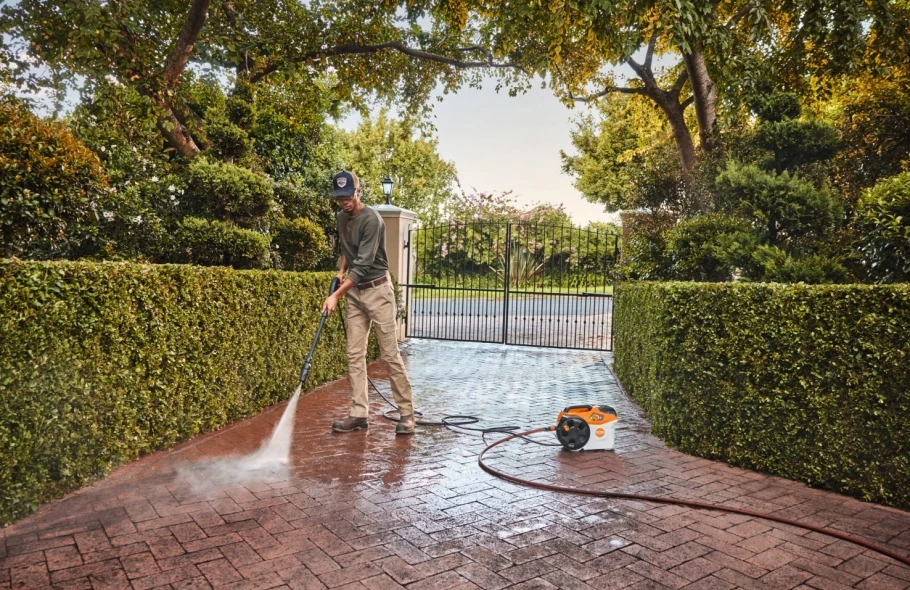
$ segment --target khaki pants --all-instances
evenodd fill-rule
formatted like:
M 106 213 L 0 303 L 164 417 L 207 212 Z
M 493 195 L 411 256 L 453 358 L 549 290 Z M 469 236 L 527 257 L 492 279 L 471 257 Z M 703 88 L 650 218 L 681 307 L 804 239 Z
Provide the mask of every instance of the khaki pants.
M 369 416 L 366 356 L 370 326 L 375 325 L 382 358 L 387 363 L 394 400 L 402 416 L 413 414 L 413 406 L 411 386 L 398 348 L 396 319 L 397 307 L 391 282 L 368 289 L 360 290 L 354 287 L 347 292 L 346 320 L 348 365 L 352 391 L 352 402 L 349 415 L 353 417 L 364 418 Z

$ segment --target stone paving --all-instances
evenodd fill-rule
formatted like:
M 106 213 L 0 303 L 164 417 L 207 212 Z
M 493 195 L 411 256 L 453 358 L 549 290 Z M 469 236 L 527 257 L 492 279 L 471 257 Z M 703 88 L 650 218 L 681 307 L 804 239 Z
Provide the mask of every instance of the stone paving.
M 100 589 L 105 588 L 362 589 L 593 589 L 698 588 L 902 589 L 910 587 L 910 568 L 851 544 L 797 528 L 742 516 L 639 502 L 577 497 L 515 486 L 487 475 L 476 466 L 476 455 L 484 446 L 479 436 L 425 426 L 414 438 L 394 437 L 392 423 L 382 419 L 383 403 L 376 397 L 369 431 L 333 435 L 328 424 L 347 409 L 347 380 L 322 386 L 300 400 L 290 463 L 286 469 L 254 473 L 232 472 L 212 460 L 254 451 L 281 415 L 283 405 L 216 433 L 200 436 L 172 451 L 149 456 L 7 528 L 0 530 L 0 588 Z M 668 450 L 651 434 L 642 412 L 621 393 L 599 353 L 413 340 L 404 347 L 418 406 L 430 418 L 450 413 L 481 416 L 483 426 L 510 424 L 528 428 L 552 423 L 561 407 L 575 403 L 609 403 L 619 411 L 616 452 L 567 452 L 514 440 L 494 450 L 490 463 L 507 472 L 542 481 L 718 502 L 768 512 L 843 531 L 910 555 L 910 514 Z M 389 390 L 379 363 L 370 368 L 380 390 Z

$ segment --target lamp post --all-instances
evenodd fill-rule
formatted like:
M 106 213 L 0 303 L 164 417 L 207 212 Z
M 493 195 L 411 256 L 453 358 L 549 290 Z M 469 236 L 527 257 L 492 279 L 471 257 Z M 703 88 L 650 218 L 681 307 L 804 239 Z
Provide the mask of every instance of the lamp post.
M 387 175 L 381 182 L 383 192 L 385 196 L 387 205 L 391 205 L 390 198 L 392 191 L 394 183 L 392 179 Z

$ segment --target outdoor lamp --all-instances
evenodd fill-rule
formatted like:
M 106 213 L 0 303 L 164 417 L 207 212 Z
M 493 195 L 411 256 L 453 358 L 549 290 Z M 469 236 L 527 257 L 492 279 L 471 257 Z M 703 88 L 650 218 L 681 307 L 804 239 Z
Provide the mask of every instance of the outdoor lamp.
M 394 182 L 390 177 L 386 176 L 381 182 L 383 192 L 386 198 L 386 204 L 391 206 L 390 197 Z

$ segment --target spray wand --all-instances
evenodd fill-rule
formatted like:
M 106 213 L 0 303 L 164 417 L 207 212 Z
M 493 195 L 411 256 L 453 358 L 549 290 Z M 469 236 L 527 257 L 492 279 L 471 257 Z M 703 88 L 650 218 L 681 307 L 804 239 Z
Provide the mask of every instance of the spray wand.
M 327 312 L 323 311 L 312 343 L 309 352 L 301 369 L 299 383 L 301 387 L 308 377 L 311 370 L 311 364 L 312 358 L 323 328 L 328 316 Z M 331 295 L 340 287 L 340 280 L 336 277 L 331 280 L 329 295 Z

